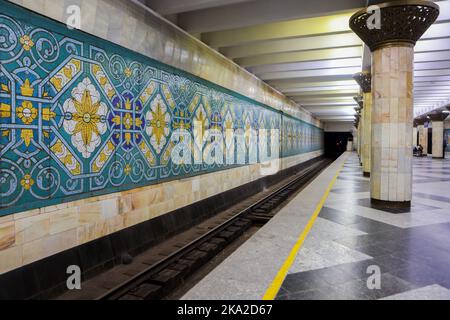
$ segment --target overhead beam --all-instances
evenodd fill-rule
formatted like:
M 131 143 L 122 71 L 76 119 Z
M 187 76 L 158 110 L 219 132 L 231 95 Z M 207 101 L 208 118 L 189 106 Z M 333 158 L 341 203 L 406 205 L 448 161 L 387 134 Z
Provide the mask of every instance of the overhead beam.
M 255 74 L 260 74 L 274 72 L 293 71 L 302 70 L 323 69 L 328 68 L 351 67 L 360 67 L 362 62 L 361 58 L 351 58 L 347 59 L 340 59 L 328 60 L 312 61 L 278 64 L 274 64 L 252 67 L 247 68 L 249 71 Z
M 319 69 L 296 71 L 289 71 L 277 72 L 262 74 L 258 74 L 259 78 L 263 80 L 270 80 L 292 78 L 303 78 L 308 77 L 308 78 L 329 76 L 330 77 L 343 76 L 347 76 L 347 78 L 351 78 L 352 75 L 360 71 L 362 67 L 358 66 L 358 67 L 335 68 L 325 69 Z
M 244 2 L 252 1 L 250 0 L 191 0 L 187 1 L 173 0 L 141 0 L 147 5 L 155 11 L 162 15 L 169 15 L 176 14 L 198 10 L 205 9 L 220 7 L 227 5 L 236 4 L 241 4 Z
M 418 78 L 422 77 L 437 76 L 445 76 L 450 75 L 450 68 L 448 69 L 430 70 L 424 70 L 416 71 L 414 72 L 414 76 Z
M 449 36 L 444 38 L 425 40 L 419 40 L 416 44 L 413 50 L 417 53 L 424 52 L 437 51 L 450 50 L 450 40 Z
M 298 99 L 297 103 L 301 103 L 302 107 L 307 108 L 319 106 L 333 106 L 337 107 L 342 106 L 346 106 L 351 105 L 351 102 L 349 101 L 337 102 L 333 103 L 327 102 L 329 101 L 311 103 L 307 101 L 300 99 Z M 354 102 L 353 107 L 357 106 L 356 102 L 355 104 Z
M 235 59 L 235 62 L 244 67 L 252 67 L 261 65 L 285 63 L 306 61 L 329 60 L 347 58 L 361 58 L 362 54 L 362 46 L 355 46 L 351 47 L 316 50 L 293 52 L 287 52 L 257 56 Z
M 298 88 L 285 89 L 284 88 L 283 93 L 288 94 L 296 92 L 317 92 L 333 90 L 351 90 L 356 91 L 360 90 L 358 85 L 354 85 L 352 86 L 328 86 L 318 87 Z
M 305 37 L 317 35 L 336 34 L 350 31 L 348 20 L 354 12 L 353 10 L 350 12 L 336 15 L 286 21 L 265 24 L 236 29 L 208 33 L 202 34 L 202 40 L 209 45 L 216 48 L 234 46 L 259 41 L 263 41 L 287 38 L 292 38 Z
M 450 37 L 450 22 L 444 22 L 440 23 L 436 23 L 431 26 L 430 27 L 423 35 L 420 39 L 429 39 L 446 37 Z M 441 11 L 442 13 L 442 8 Z
M 414 88 L 414 92 L 419 92 L 421 91 L 428 92 L 432 93 L 437 91 L 438 92 L 449 92 L 450 94 L 450 86 L 430 86 L 428 87 L 416 87 Z
M 346 97 L 293 97 L 293 99 L 298 101 L 302 101 L 302 104 L 306 106 L 318 106 L 322 105 L 335 106 L 339 106 L 352 105 L 356 106 L 357 104 L 352 97 L 344 96 Z
M 306 106 L 304 108 L 313 113 L 318 114 L 329 112 L 343 112 L 351 114 L 355 113 L 354 106 Z
M 347 33 L 328 35 L 324 35 L 309 37 L 285 39 L 260 42 L 253 43 L 230 47 L 220 49 L 220 52 L 232 59 L 253 56 L 283 52 L 287 52 L 311 50 L 356 46 L 362 45 L 362 41 L 352 31 Z
M 342 80 L 338 81 L 316 81 L 312 82 L 292 83 L 284 83 L 280 82 L 272 81 L 272 86 L 274 86 L 279 90 L 281 91 L 293 89 L 310 88 L 318 87 L 331 86 L 352 86 L 356 84 L 357 83 L 353 80 Z
M 431 70 L 442 69 L 446 69 L 450 68 L 450 54 L 449 56 L 449 60 L 445 61 L 427 62 L 415 63 L 414 68 L 414 70 Z
M 450 60 L 450 49 L 446 51 L 425 52 L 415 53 L 414 56 L 414 61 L 417 62 L 426 62 L 441 61 Z
M 320 91 L 298 92 L 290 92 L 285 94 L 289 96 L 296 99 L 300 99 L 301 102 L 301 97 L 322 96 L 326 97 L 327 96 L 340 97 L 345 96 L 352 97 L 358 94 L 359 90 L 355 89 L 353 90 L 328 90 Z
M 343 91 L 327 91 L 315 93 L 300 93 L 290 94 L 287 96 L 294 98 L 295 101 L 300 100 L 301 102 L 301 98 L 309 99 L 315 97 L 331 97 L 335 98 L 342 97 L 348 97 L 352 98 L 355 93 L 354 91 L 349 90 L 345 90 Z
M 320 120 L 325 121 L 350 121 L 354 119 L 354 116 L 352 115 L 344 115 L 340 116 L 317 116 Z
M 414 79 L 414 83 L 425 82 L 433 81 L 434 82 L 445 81 L 449 81 L 450 80 L 450 76 L 425 76 L 423 77 L 415 77 Z
M 450 80 L 448 81 L 436 81 L 422 82 L 418 82 L 414 83 L 414 87 L 425 87 L 442 86 L 450 86 Z
M 242 3 L 185 13 L 179 15 L 180 26 L 189 32 L 194 33 L 201 33 L 214 31 L 234 29 L 278 21 L 282 21 L 328 15 L 345 11 L 355 11 L 365 6 L 366 0 L 341 0 L 337 1 L 321 0 L 309 1 L 285 0 L 280 4 L 280 0 L 258 0 L 256 1 L 249 1 Z

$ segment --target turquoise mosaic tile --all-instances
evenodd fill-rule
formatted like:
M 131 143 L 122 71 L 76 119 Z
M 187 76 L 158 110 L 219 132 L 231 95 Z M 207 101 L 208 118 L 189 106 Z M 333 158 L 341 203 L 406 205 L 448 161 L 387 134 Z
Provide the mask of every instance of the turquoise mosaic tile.
M 63 25 L 5 1 L 0 0 L 0 105 L 0 215 L 118 191 L 209 172 L 226 169 L 263 160 L 259 144 L 263 140 L 270 157 L 274 154 L 272 147 L 277 146 L 281 158 L 322 149 L 323 130 L 204 80 L 111 43 L 76 30 L 69 30 Z M 198 161 L 198 155 L 208 155 L 217 161 Z M 278 129 L 282 132 L 276 137 L 263 130 Z M 201 143 L 195 143 L 199 136 L 205 136 Z M 223 141 L 233 142 L 220 149 Z

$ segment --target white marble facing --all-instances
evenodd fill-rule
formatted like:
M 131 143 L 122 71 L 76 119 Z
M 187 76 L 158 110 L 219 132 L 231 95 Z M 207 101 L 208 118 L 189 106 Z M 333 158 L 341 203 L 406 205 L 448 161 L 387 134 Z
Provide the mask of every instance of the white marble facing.
M 443 152 L 444 130 L 444 122 L 442 121 L 433 121 L 432 126 L 432 156 L 437 158 L 441 158 L 443 156 Z
M 427 128 L 423 125 L 418 125 L 419 139 L 419 143 L 423 148 L 425 154 L 427 152 L 428 144 L 428 128 Z
M 379 48 L 372 53 L 372 90 L 373 96 L 372 115 L 371 184 L 371 198 L 384 201 L 403 202 L 411 200 L 412 150 L 413 98 L 413 70 L 414 48 L 405 46 Z

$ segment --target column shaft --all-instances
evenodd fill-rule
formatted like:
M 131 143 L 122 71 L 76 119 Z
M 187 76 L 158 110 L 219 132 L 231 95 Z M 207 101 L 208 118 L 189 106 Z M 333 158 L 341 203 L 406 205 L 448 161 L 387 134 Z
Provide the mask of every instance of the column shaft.
M 360 132 L 361 141 L 360 144 L 360 161 L 362 166 L 364 167 L 365 157 L 365 142 L 366 138 L 365 133 L 365 129 L 366 125 L 365 120 L 366 116 L 365 114 L 365 110 L 364 107 L 361 111 L 361 115 L 360 126 L 361 127 Z
M 424 125 L 420 125 L 418 126 L 419 134 L 419 143 L 423 148 L 423 152 L 426 156 L 427 153 L 428 141 L 428 128 L 424 128 L 426 127 Z
M 412 147 L 413 107 L 413 46 L 393 46 L 381 47 L 373 52 L 372 69 L 373 83 L 372 142 L 371 199 L 384 201 L 397 202 L 402 205 L 410 205 L 412 185 Z
M 433 121 L 432 124 L 432 157 L 435 158 L 443 158 L 444 156 L 443 144 L 444 142 L 444 122 L 442 121 Z
M 357 129 L 357 138 L 358 142 L 357 149 L 357 153 L 360 160 L 361 158 L 361 139 L 362 141 L 361 132 L 361 120 L 360 122 Z
M 363 94 L 364 104 L 363 113 L 364 111 L 364 123 L 363 127 L 364 133 L 363 159 L 363 172 L 364 176 L 369 177 L 371 170 L 371 143 L 372 137 L 371 139 L 372 117 L 372 96 L 371 92 Z
M 355 133 L 356 137 L 355 144 L 355 149 L 358 156 L 359 156 L 359 123 L 357 127 L 355 127 Z

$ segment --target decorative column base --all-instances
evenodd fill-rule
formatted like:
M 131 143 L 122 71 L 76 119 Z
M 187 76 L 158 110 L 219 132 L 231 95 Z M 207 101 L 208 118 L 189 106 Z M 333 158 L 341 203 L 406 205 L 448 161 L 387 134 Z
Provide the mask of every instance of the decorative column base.
M 375 209 L 386 211 L 388 211 L 392 213 L 401 213 L 410 212 L 411 205 L 411 201 L 389 201 L 374 199 L 372 197 L 371 202 L 371 207 Z

